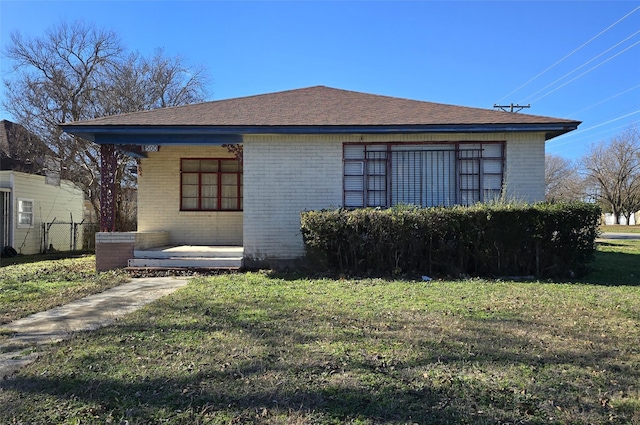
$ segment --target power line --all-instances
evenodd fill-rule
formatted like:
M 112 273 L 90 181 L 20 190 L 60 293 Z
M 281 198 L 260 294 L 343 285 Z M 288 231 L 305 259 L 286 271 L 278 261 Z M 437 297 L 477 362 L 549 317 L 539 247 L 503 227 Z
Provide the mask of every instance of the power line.
M 580 46 L 549 67 L 544 70 L 520 86 L 500 99 L 499 98 L 499 102 L 510 96 L 529 84 L 536 79 L 547 72 L 584 47 L 596 39 L 622 21 L 635 12 L 640 9 L 640 5 L 621 18 Z
M 628 117 L 636 114 L 640 113 L 640 109 L 629 113 L 601 123 L 584 129 L 581 129 L 571 133 L 571 136 L 575 136 L 577 134 L 583 133 L 603 126 L 608 124 Z M 569 143 L 576 141 L 574 138 L 573 140 L 567 141 L 563 143 L 555 144 L 554 147 Z M 550 145 L 552 143 L 558 139 L 549 142 Z
M 571 134 L 568 135 L 566 134 L 548 142 L 550 144 L 557 141 L 557 139 L 563 138 L 564 142 L 554 144 L 553 146 L 549 146 L 549 148 L 554 148 L 587 139 L 592 139 L 596 136 L 602 134 L 611 133 L 612 131 L 624 128 L 628 128 L 631 126 L 637 125 L 640 121 L 634 121 L 618 126 L 602 131 L 593 134 L 589 136 L 584 136 L 577 139 L 572 138 Z M 568 138 L 570 140 L 564 140 Z
M 608 52 L 612 50 L 616 47 L 640 33 L 640 29 L 632 35 L 617 43 L 601 53 L 566 74 L 539 90 L 530 95 L 521 101 L 522 102 L 527 100 L 557 83 L 572 74 L 579 70 Z M 622 51 L 628 50 L 628 48 L 624 50 Z
M 577 131 L 576 133 L 578 133 L 588 131 L 619 120 L 636 114 L 640 113 L 640 109 L 624 115 L 604 122 L 585 129 Z
M 598 102 L 571 114 L 565 115 L 566 118 L 570 118 L 599 105 L 607 102 L 611 100 L 629 92 L 638 88 L 640 88 L 640 84 L 625 90 L 617 94 Z
M 640 44 L 640 41 L 637 42 L 628 47 L 614 55 L 604 61 L 582 73 L 561 85 L 541 96 L 533 100 L 532 102 L 535 102 L 545 97 L 563 87 L 574 81 L 595 69 L 608 62 L 623 53 L 639 44 Z

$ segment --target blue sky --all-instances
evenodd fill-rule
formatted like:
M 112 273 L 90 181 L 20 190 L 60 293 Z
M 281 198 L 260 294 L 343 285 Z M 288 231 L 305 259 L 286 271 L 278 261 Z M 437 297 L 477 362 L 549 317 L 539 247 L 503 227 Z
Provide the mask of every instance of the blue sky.
M 4 51 L 11 33 L 18 30 L 26 37 L 41 36 L 47 28 L 62 21 L 81 20 L 114 30 L 127 48 L 149 54 L 161 46 L 168 55 L 181 55 L 188 63 L 206 66 L 211 78 L 209 100 L 215 100 L 319 85 L 420 100 L 492 109 L 494 104 L 532 104 L 522 112 L 584 121 L 577 131 L 547 142 L 547 152 L 573 159 L 581 156 L 590 143 L 605 140 L 640 121 L 640 1 L 276 1 L 54 1 L 0 1 L 0 45 Z M 11 70 L 4 58 L 0 70 L 4 79 Z M 6 111 L 0 110 L 0 118 L 12 119 Z

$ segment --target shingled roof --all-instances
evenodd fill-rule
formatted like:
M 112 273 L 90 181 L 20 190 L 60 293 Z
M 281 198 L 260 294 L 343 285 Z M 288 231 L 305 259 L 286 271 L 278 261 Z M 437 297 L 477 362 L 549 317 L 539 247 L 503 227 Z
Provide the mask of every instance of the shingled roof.
M 20 171 L 30 173 L 41 173 L 43 165 L 47 156 L 52 154 L 51 150 L 36 136 L 21 125 L 7 120 L 0 120 L 0 170 L 9 170 Z
M 174 107 L 106 117 L 68 124 L 64 127 L 91 126 L 286 126 L 380 126 L 417 125 L 516 124 L 565 123 L 577 125 L 578 121 L 524 114 L 517 114 L 494 110 L 457 106 L 363 93 L 320 86 Z

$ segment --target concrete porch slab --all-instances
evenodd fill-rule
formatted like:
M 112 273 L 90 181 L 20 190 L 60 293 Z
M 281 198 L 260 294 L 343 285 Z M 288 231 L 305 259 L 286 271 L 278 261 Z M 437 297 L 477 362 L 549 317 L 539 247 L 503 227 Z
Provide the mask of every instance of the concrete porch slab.
M 242 267 L 243 263 L 243 247 L 239 246 L 205 246 L 181 245 L 179 246 L 165 246 L 140 250 L 134 250 L 134 258 L 129 260 L 128 265 L 131 268 L 175 268 L 238 269 Z
M 135 258 L 160 258 L 183 257 L 207 257 L 211 258 L 218 257 L 242 257 L 244 250 L 242 246 L 208 246 L 186 245 L 181 245 L 177 246 L 164 246 L 152 248 L 148 248 L 143 250 L 134 250 L 134 254 Z

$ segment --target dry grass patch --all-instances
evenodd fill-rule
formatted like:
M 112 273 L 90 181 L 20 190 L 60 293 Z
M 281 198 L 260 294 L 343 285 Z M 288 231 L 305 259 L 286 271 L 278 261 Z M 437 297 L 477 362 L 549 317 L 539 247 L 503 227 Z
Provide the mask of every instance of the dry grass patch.
M 600 227 L 602 232 L 621 233 L 640 233 L 640 225 L 604 225 Z
M 122 272 L 109 272 L 95 273 L 95 256 L 85 256 L 73 258 L 39 261 L 30 261 L 29 255 L 12 259 L 3 259 L 3 265 L 0 269 L 0 325 L 36 312 L 43 311 L 109 288 L 128 280 L 129 276 Z M 8 260 L 12 260 L 14 264 L 7 264 Z

